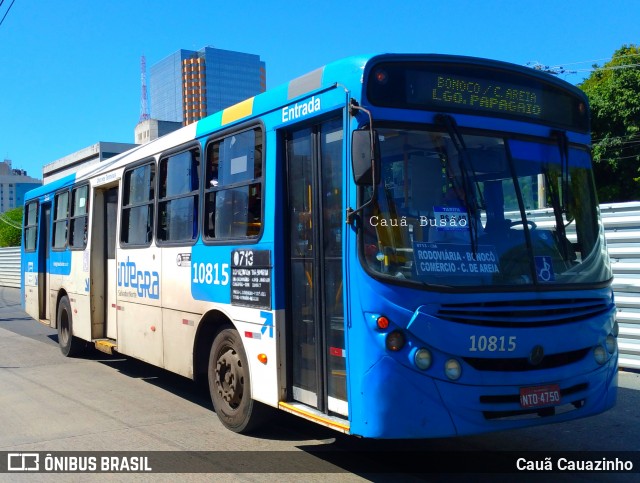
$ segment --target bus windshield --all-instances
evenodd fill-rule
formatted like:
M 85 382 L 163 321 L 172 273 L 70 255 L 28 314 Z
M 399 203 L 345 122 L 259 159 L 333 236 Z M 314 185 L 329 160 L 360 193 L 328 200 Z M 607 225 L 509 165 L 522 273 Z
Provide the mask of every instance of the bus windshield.
M 457 132 L 386 127 L 378 129 L 382 159 L 381 183 L 376 197 L 363 213 L 363 259 L 370 270 L 378 275 L 415 283 L 444 286 L 488 286 L 590 284 L 605 282 L 611 278 L 611 271 L 605 247 L 603 228 L 600 223 L 589 152 L 574 146 L 563 146 L 554 139 L 535 142 L 515 139 L 504 136 L 471 135 Z M 369 188 L 365 199 L 373 193 Z

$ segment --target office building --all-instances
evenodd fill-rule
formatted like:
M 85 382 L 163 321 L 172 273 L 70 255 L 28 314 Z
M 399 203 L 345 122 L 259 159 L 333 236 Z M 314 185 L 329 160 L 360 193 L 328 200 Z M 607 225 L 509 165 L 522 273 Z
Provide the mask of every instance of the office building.
M 181 49 L 150 67 L 149 89 L 150 101 L 150 117 L 157 120 L 177 122 L 187 125 L 211 114 L 265 91 L 266 87 L 266 69 L 265 64 L 258 55 L 205 47 L 197 51 Z
M 138 124 L 135 128 L 135 144 L 144 144 L 165 135 L 182 127 L 182 123 L 166 121 L 162 121 L 155 119 L 147 119 L 138 123 Z
M 136 144 L 107 142 L 99 142 L 43 166 L 43 178 L 45 183 L 53 181 L 75 172 L 81 167 L 97 164 L 135 147 Z
M 0 214 L 22 206 L 24 202 L 24 196 L 27 191 L 42 185 L 42 181 L 28 176 L 26 171 L 18 169 L 13 169 L 11 160 L 6 159 L 0 163 Z

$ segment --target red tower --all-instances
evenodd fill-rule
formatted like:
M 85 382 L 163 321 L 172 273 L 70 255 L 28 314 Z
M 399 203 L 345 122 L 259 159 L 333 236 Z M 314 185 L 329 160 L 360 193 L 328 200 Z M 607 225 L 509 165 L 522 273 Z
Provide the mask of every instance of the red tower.
M 146 60 L 144 54 L 141 57 L 141 87 L 140 110 L 140 115 L 139 122 L 141 122 L 149 119 L 150 117 L 148 109 L 147 95 L 146 76 Z

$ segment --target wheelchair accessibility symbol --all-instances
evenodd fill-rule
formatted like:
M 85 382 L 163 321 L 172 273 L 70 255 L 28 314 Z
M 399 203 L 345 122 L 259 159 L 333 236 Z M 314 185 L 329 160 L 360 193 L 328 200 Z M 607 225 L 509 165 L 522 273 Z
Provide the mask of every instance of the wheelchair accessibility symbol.
M 534 256 L 535 260 L 536 272 L 538 281 L 543 282 L 550 282 L 555 280 L 555 275 L 553 269 L 551 256 Z

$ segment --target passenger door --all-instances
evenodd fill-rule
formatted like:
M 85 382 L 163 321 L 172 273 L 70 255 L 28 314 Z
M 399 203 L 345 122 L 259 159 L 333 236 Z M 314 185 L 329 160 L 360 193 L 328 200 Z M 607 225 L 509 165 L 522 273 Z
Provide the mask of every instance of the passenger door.
M 118 195 L 119 189 L 118 184 L 94 189 L 93 203 L 90 284 L 92 323 L 92 339 L 117 339 L 117 303 L 116 296 L 117 290 L 116 243 L 117 235 Z
M 344 320 L 342 258 L 342 232 L 344 224 L 344 211 L 342 207 L 343 147 L 342 119 L 334 119 L 313 126 L 286 132 L 286 166 L 288 197 L 288 254 L 290 286 L 287 311 L 290 331 L 289 346 L 292 355 L 291 390 L 293 399 L 326 413 L 347 414 L 345 332 Z
M 49 298 L 49 274 L 50 244 L 49 235 L 51 216 L 51 202 L 41 204 L 41 222 L 39 226 L 40 230 L 38 241 L 38 289 L 39 311 L 39 318 L 42 320 L 51 320 L 50 309 L 48 302 Z

